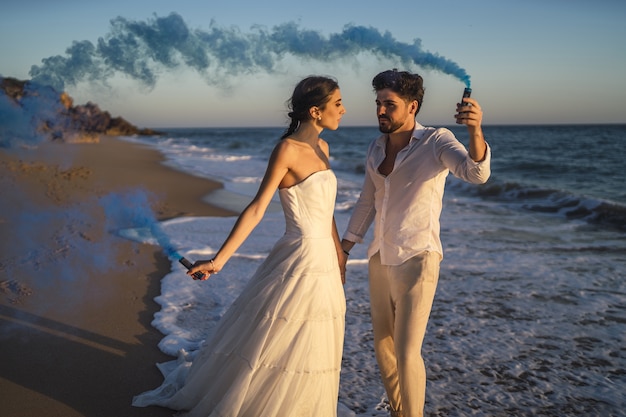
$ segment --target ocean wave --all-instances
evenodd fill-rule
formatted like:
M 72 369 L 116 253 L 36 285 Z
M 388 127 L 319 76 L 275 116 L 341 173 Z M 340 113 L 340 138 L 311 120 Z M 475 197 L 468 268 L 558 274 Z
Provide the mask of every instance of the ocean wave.
M 569 220 L 581 220 L 590 224 L 608 227 L 626 231 L 626 206 L 620 203 L 577 194 L 561 190 L 545 188 L 510 182 L 500 182 L 496 180 L 491 180 L 486 184 L 477 186 L 472 184 L 468 184 L 453 177 L 449 177 L 447 187 L 455 192 L 473 195 L 489 200 L 496 200 L 514 205 L 522 209 L 541 213 L 558 215 Z

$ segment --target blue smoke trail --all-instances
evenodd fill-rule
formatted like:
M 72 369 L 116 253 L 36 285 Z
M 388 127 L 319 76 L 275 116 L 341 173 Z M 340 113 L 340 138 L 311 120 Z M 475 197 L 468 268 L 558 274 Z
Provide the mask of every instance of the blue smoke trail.
M 37 205 L 31 195 L 27 194 L 27 190 L 14 187 L 0 181 L 1 185 L 6 185 L 12 199 L 18 203 L 14 206 L 9 204 L 4 207 L 3 217 L 12 220 L 7 238 L 15 250 L 14 256 L 10 258 L 3 257 L 0 264 L 0 274 L 7 278 L 22 274 L 35 275 L 42 282 L 48 277 L 58 278 L 69 282 L 85 282 L 89 280 L 92 271 L 110 271 L 121 267 L 116 239 L 124 229 L 145 229 L 150 231 L 150 236 L 143 236 L 141 242 L 148 243 L 146 238 L 152 237 L 161 246 L 164 253 L 173 261 L 178 261 L 181 257 L 153 213 L 150 203 L 150 195 L 142 189 L 130 189 L 121 193 L 111 193 L 102 197 L 87 199 L 71 205 L 41 207 Z M 93 213 L 101 210 L 105 221 L 102 225 L 93 217 Z M 67 287 L 68 292 L 73 287 Z
M 58 95 L 68 85 L 75 85 L 82 81 L 106 84 L 109 79 L 117 74 L 125 74 L 149 88 L 155 87 L 159 74 L 166 70 L 182 66 L 194 69 L 210 84 L 220 84 L 228 77 L 259 72 L 271 73 L 280 69 L 279 64 L 287 56 L 325 62 L 352 57 L 355 61 L 359 53 L 366 52 L 388 59 L 394 64 L 413 65 L 450 74 L 470 87 L 470 76 L 456 63 L 435 53 L 424 51 L 419 39 L 406 43 L 395 40 L 389 32 L 382 33 L 373 27 L 348 25 L 340 32 L 327 37 L 316 31 L 303 29 L 294 23 L 281 24 L 270 30 L 255 25 L 250 33 L 243 33 L 236 27 L 220 28 L 213 21 L 207 31 L 189 29 L 180 15 L 172 13 L 165 17 L 156 17 L 145 22 L 128 20 L 120 16 L 112 20 L 110 31 L 95 44 L 87 40 L 74 42 L 65 52 L 65 56 L 57 55 L 43 59 L 41 65 L 32 65 L 30 72 L 33 81 L 27 84 L 25 94 L 18 105 L 0 91 L 0 147 L 13 147 L 17 144 L 38 145 L 45 137 L 37 129 L 48 121 L 55 120 L 63 110 Z
M 74 85 L 80 81 L 103 82 L 117 73 L 125 74 L 151 88 L 157 83 L 158 74 L 163 68 L 170 69 L 181 66 L 187 66 L 197 71 L 210 83 L 216 83 L 225 77 L 262 71 L 271 73 L 277 69 L 279 61 L 287 55 L 326 62 L 367 52 L 407 65 L 415 65 L 428 69 L 436 70 L 455 77 L 470 87 L 470 76 L 458 64 L 440 55 L 423 50 L 420 39 L 415 39 L 413 43 L 406 43 L 395 40 L 389 32 L 382 33 L 371 27 L 348 25 L 340 32 L 326 37 L 316 31 L 301 29 L 294 23 L 286 23 L 268 30 L 256 25 L 250 33 L 242 33 L 237 27 L 221 28 L 212 22 L 208 31 L 190 29 L 179 14 L 173 13 L 165 17 L 157 17 L 146 22 L 131 21 L 119 16 L 112 20 L 110 32 L 104 37 L 99 38 L 96 45 L 88 41 L 75 41 L 66 51 L 66 56 L 56 55 L 42 60 L 42 65 L 31 67 L 30 74 L 34 80 L 62 91 L 66 84 Z
M 141 189 L 135 189 L 122 193 L 112 193 L 100 198 L 100 204 L 104 210 L 108 228 L 114 231 L 118 231 L 124 228 L 144 229 L 149 230 L 151 236 L 163 250 L 170 260 L 178 260 L 182 257 L 175 248 L 170 239 L 160 226 L 150 206 L 150 195 L 145 191 Z

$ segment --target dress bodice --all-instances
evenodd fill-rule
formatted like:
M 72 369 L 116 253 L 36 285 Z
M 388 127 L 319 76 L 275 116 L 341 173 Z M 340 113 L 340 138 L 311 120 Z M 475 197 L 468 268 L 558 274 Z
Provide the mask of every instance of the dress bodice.
M 294 235 L 312 238 L 322 238 L 331 236 L 331 227 L 334 210 L 337 186 L 337 181 L 333 172 L 329 169 L 315 172 L 301 182 L 290 187 L 278 190 L 285 217 L 286 225 L 286 235 Z

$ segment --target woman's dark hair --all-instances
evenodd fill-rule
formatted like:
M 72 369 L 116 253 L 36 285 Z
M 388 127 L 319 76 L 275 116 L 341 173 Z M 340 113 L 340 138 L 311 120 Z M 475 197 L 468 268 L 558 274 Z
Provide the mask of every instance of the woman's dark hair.
M 330 99 L 333 92 L 339 88 L 338 82 L 332 78 L 321 76 L 311 76 L 304 79 L 297 84 L 291 97 L 288 101 L 288 106 L 291 110 L 288 114 L 291 121 L 289 126 L 281 137 L 281 140 L 293 134 L 300 124 L 302 122 L 311 118 L 309 111 L 313 107 L 318 107 L 322 110 Z
M 423 80 L 421 76 L 417 74 L 412 74 L 406 71 L 397 71 L 397 69 L 393 69 L 382 72 L 375 76 L 371 83 L 375 92 L 388 88 L 396 93 L 405 100 L 410 101 L 416 100 L 418 103 L 417 113 L 421 109 L 425 90 L 423 86 Z

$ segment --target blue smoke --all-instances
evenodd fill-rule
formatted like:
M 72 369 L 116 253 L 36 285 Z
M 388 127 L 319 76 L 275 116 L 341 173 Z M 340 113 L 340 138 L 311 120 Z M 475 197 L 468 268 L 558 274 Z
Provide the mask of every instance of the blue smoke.
M 119 250 L 118 242 L 120 230 L 145 228 L 171 261 L 177 261 L 181 257 L 153 214 L 150 195 L 142 189 L 130 189 L 124 192 L 112 193 L 98 198 L 94 197 L 71 204 L 61 206 L 49 205 L 42 207 L 36 204 L 37 198 L 27 194 L 27 190 L 14 187 L 13 184 L 0 181 L 0 185 L 6 186 L 15 205 L 7 204 L 3 207 L 3 217 L 11 221 L 8 238 L 15 250 L 11 258 L 3 257 L 0 267 L 3 277 L 10 278 L 24 274 L 33 275 L 42 283 L 50 276 L 70 282 L 88 282 L 92 271 L 114 271 L 125 266 L 119 262 Z M 101 211 L 105 221 L 101 224 L 94 216 L 94 212 L 98 218 Z M 71 291 L 71 287 L 67 287 L 67 292 Z
M 149 231 L 150 235 L 163 250 L 166 255 L 172 260 L 178 261 L 182 256 L 178 253 L 169 237 L 161 228 L 150 206 L 150 195 L 145 191 L 141 189 L 135 189 L 122 193 L 112 193 L 102 197 L 99 202 L 104 210 L 108 229 L 113 232 L 117 232 L 124 228 L 145 229 Z
M 60 100 L 59 93 L 48 86 L 42 86 L 35 83 L 27 83 L 24 87 L 24 93 L 19 105 L 0 90 L 0 148 L 12 148 L 18 145 L 36 146 L 45 139 L 45 133 L 39 129 L 46 126 L 46 121 L 55 120 L 64 109 Z
M 179 14 L 173 13 L 165 17 L 155 17 L 147 22 L 131 21 L 120 16 L 112 20 L 110 32 L 98 40 L 96 45 L 88 41 L 75 41 L 65 52 L 65 56 L 58 55 L 43 59 L 40 66 L 32 65 L 30 73 L 34 81 L 53 86 L 61 92 L 67 84 L 74 85 L 81 81 L 105 81 L 117 73 L 125 74 L 149 87 L 154 86 L 162 69 L 171 69 L 181 66 L 189 67 L 197 71 L 210 83 L 215 83 L 224 77 L 261 71 L 270 73 L 278 69 L 279 62 L 286 56 L 290 56 L 327 62 L 356 55 L 362 52 L 368 52 L 408 66 L 413 65 L 442 72 L 456 78 L 470 87 L 470 76 L 458 64 L 440 55 L 423 50 L 420 39 L 415 39 L 413 43 L 406 43 L 395 40 L 389 32 L 382 33 L 371 27 L 348 25 L 340 32 L 327 37 L 315 31 L 302 29 L 295 23 L 286 23 L 268 30 L 256 25 L 250 33 L 243 33 L 236 27 L 220 28 L 213 21 L 207 31 L 190 29 Z

